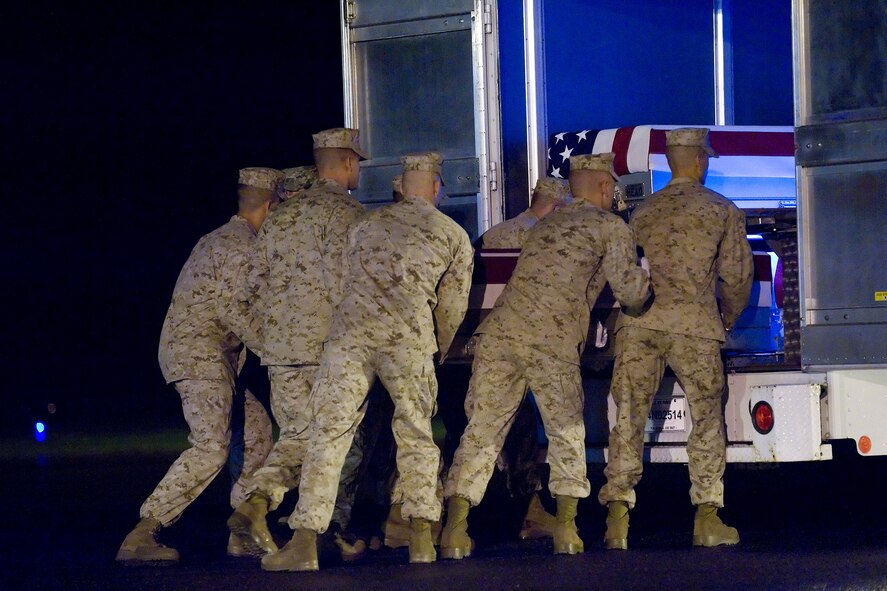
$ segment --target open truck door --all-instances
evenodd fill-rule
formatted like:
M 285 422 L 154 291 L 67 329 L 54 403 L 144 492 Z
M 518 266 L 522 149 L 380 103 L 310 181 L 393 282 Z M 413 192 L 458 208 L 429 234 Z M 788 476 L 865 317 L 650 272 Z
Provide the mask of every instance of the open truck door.
M 801 361 L 805 369 L 828 371 L 827 436 L 833 439 L 853 438 L 860 454 L 887 455 L 884 419 L 887 414 L 887 268 L 884 263 L 887 246 L 887 69 L 887 14 L 880 0 L 795 0 L 795 113 L 797 152 L 801 326 Z
M 454 218 L 473 240 L 504 217 L 499 176 L 501 156 L 500 143 L 497 28 L 495 0 L 426 0 L 422 2 L 392 2 L 388 0 L 344 0 L 342 4 L 342 35 L 346 125 L 360 127 L 362 143 L 372 157 L 364 162 L 358 199 L 370 207 L 392 201 L 392 178 L 401 171 L 399 158 L 406 153 L 430 150 L 439 151 L 445 158 L 442 174 L 445 184 L 440 210 Z

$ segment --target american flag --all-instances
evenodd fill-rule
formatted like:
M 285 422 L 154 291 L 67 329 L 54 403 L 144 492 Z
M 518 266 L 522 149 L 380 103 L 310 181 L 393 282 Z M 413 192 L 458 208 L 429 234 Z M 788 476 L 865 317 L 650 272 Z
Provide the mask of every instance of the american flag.
M 666 131 L 683 126 L 665 125 L 643 125 L 599 130 L 586 130 L 554 133 L 549 137 L 547 171 L 550 177 L 568 178 L 570 157 L 574 155 L 615 152 L 614 168 L 617 175 L 622 175 L 661 169 L 665 162 Z M 712 147 L 722 157 L 719 162 L 712 161 L 710 172 L 739 173 L 753 159 L 756 176 L 794 176 L 794 135 L 792 127 L 706 126 L 695 127 L 709 127 Z

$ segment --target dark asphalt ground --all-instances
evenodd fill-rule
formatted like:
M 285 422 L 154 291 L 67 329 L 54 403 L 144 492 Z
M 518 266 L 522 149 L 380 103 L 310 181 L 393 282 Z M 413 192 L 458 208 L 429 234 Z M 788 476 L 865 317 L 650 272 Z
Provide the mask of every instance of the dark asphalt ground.
M 887 589 L 887 458 L 861 458 L 841 448 L 833 462 L 782 465 L 774 468 L 728 467 L 725 520 L 739 527 L 743 542 L 735 548 L 691 549 L 692 510 L 687 495 L 686 467 L 678 465 L 650 465 L 638 490 L 640 503 L 633 513 L 629 552 L 605 552 L 600 548 L 605 512 L 592 498 L 580 504 L 580 530 L 588 551 L 577 557 L 553 557 L 550 542 L 515 541 L 522 506 L 491 489 L 483 505 L 472 512 L 470 530 L 479 545 L 473 558 L 409 567 L 406 551 L 383 550 L 369 555 L 362 563 L 346 565 L 327 562 L 318 573 L 263 573 L 256 560 L 226 558 L 227 477 L 220 477 L 164 536 L 164 541 L 180 550 L 183 558 L 179 566 L 160 568 L 125 568 L 112 560 L 123 537 L 135 523 L 139 506 L 175 457 L 169 454 L 3 460 L 2 465 L 3 525 L 0 531 L 0 589 L 184 589 L 255 590 L 312 589 L 433 589 L 462 591 L 473 589 Z M 601 466 L 591 466 L 590 477 L 595 493 L 602 482 Z

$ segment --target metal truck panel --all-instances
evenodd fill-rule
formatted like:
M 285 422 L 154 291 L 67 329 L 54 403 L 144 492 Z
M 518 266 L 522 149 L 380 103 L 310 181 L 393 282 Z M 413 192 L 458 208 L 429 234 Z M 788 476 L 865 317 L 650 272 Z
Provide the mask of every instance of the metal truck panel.
M 752 424 L 751 414 L 753 393 L 762 387 L 819 386 L 826 384 L 826 373 L 808 373 L 795 371 L 788 372 L 734 373 L 728 374 L 727 381 L 729 392 L 725 406 L 725 419 L 728 443 L 751 442 L 755 437 L 757 433 Z
M 804 367 L 821 369 L 887 364 L 887 272 L 882 263 L 887 245 L 887 208 L 883 207 L 887 194 L 887 71 L 887 13 L 881 0 L 794 0 L 796 118 L 798 145 L 798 229 L 801 311 L 801 356 Z
M 831 439 L 852 439 L 856 441 L 858 452 L 862 455 L 887 455 L 887 369 L 866 369 L 864 370 L 841 370 L 829 372 L 828 379 L 828 413 L 827 436 Z
M 818 460 L 823 458 L 820 407 L 821 386 L 817 384 L 803 384 L 799 385 L 766 385 L 750 387 L 749 398 L 750 409 L 760 402 L 768 403 L 772 408 L 773 426 L 769 432 L 755 431 L 751 440 L 760 461 L 784 462 Z
M 386 0 L 347 0 L 346 3 L 352 6 L 353 16 L 352 27 L 357 28 L 384 23 L 388 23 L 400 21 L 428 19 L 468 13 L 473 9 L 473 0 L 439 0 L 420 2 L 394 2 Z
M 343 66 L 347 125 L 360 126 L 362 144 L 371 157 L 362 163 L 362 179 L 356 195 L 361 202 L 373 206 L 391 202 L 391 179 L 400 172 L 399 158 L 406 153 L 435 149 L 445 157 L 442 174 L 445 183 L 440 209 L 455 219 L 474 238 L 501 219 L 501 196 L 497 178 L 501 156 L 499 121 L 496 4 L 490 0 L 436 0 L 417 3 L 380 0 L 346 0 L 343 5 Z

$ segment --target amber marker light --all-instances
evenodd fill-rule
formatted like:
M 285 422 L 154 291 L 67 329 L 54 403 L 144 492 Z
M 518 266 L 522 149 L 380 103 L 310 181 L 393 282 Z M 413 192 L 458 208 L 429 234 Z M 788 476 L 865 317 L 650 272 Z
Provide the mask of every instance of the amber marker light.
M 869 436 L 864 435 L 858 439 L 858 449 L 861 454 L 867 454 L 871 451 L 872 447 L 872 442 Z

